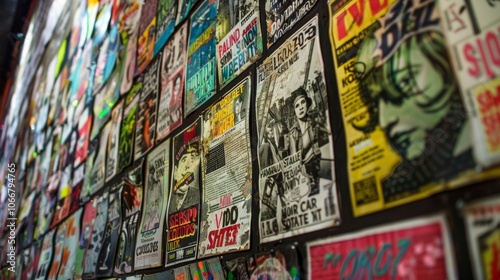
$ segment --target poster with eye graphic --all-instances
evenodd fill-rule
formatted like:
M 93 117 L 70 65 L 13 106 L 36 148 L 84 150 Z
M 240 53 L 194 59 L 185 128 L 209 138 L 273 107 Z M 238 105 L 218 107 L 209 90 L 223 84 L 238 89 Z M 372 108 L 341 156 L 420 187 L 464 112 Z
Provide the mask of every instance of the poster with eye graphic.
M 120 133 L 120 125 L 122 121 L 123 107 L 123 101 L 116 104 L 111 113 L 110 120 L 110 129 L 109 136 L 107 144 L 107 149 L 106 168 L 105 182 L 107 182 L 113 178 L 118 172 L 119 147 Z
M 273 1 L 275 0 L 266 0 L 265 5 L 265 9 L 267 28 L 267 44 L 268 48 L 285 35 L 285 33 L 292 29 L 298 21 L 304 17 L 316 4 L 319 1 L 315 0 L 298 1 L 290 0 Z
M 152 59 L 154 54 L 154 50 L 156 35 L 157 16 L 156 16 L 158 9 L 158 0 L 149 0 L 143 2 L 139 24 L 138 35 L 139 35 L 137 43 L 137 74 L 142 73 Z
M 161 266 L 162 262 L 163 234 L 165 217 L 168 200 L 168 189 L 170 166 L 170 138 L 166 141 L 156 147 L 147 157 L 145 179 L 144 200 L 144 204 L 140 226 L 138 230 L 136 247 L 135 262 L 134 266 L 136 270 Z
M 228 92 L 225 96 L 206 111 L 203 118 L 203 139 L 204 155 L 202 159 L 203 181 L 203 195 L 200 228 L 199 257 L 218 255 L 228 252 L 250 249 L 251 216 L 252 208 L 252 172 L 249 123 L 250 95 L 251 77 L 246 77 L 242 82 Z
M 122 121 L 120 126 L 119 149 L 119 158 L 118 167 L 119 173 L 127 166 L 131 163 L 133 157 L 134 143 L 134 135 L 138 110 L 138 105 L 140 96 L 140 91 L 142 87 L 142 82 L 140 75 L 127 95 L 125 99 L 125 104 Z
M 157 56 L 149 65 L 142 75 L 143 79 L 142 87 L 140 93 L 139 109 L 135 129 L 135 147 L 134 160 L 136 160 L 153 147 L 156 129 L 157 111 L 157 99 L 159 87 L 159 69 L 161 60 L 161 56 Z
M 45 280 L 49 272 L 51 262 L 53 255 L 54 250 L 53 249 L 53 242 L 55 233 L 55 229 L 46 234 L 43 238 L 42 248 L 40 253 L 40 257 L 38 262 L 38 266 L 36 274 L 34 277 L 35 280 Z
M 443 20 L 443 30 L 449 45 L 449 49 L 462 98 L 472 126 L 473 155 L 475 160 L 485 168 L 500 163 L 500 134 L 498 129 L 500 122 L 498 115 L 500 111 L 500 103 L 497 98 L 500 93 L 500 19 L 498 15 L 500 11 L 500 3 L 496 1 L 480 1 L 444 0 L 438 2 Z
M 91 237 L 83 260 L 83 278 L 94 278 L 96 274 L 96 269 L 98 256 L 103 243 L 102 243 L 104 235 L 106 223 L 107 223 L 109 195 L 108 190 L 102 195 L 97 198 L 96 207 L 96 214 L 94 222 L 92 229 Z
M 442 31 L 442 24 L 446 19 L 440 17 L 437 1 L 433 0 L 418 1 L 402 0 L 371 2 L 360 6 L 360 0 L 345 1 L 330 1 L 330 36 L 345 131 L 350 195 L 355 217 L 364 215 L 427 197 L 438 192 L 480 180 L 493 173 L 476 173 L 472 149 L 470 125 L 453 72 L 443 69 L 452 69 L 445 37 Z M 359 6 L 364 8 L 364 13 L 353 14 Z M 419 25 L 408 25 L 407 22 L 419 22 Z
M 54 248 L 53 257 L 47 277 L 47 279 L 55 280 L 57 277 L 62 258 L 63 249 L 65 236 L 66 236 L 67 225 L 66 221 L 65 221 L 58 226 L 55 235 L 54 244 Z
M 172 180 L 170 186 L 169 199 L 166 223 L 167 225 L 166 266 L 168 266 L 196 259 L 197 252 L 199 227 L 199 218 L 201 178 L 201 148 L 202 122 L 200 117 L 195 122 L 173 138 L 172 161 Z
M 184 116 L 188 115 L 212 97 L 215 93 L 216 65 L 216 44 L 215 31 L 217 15 L 217 1 L 213 1 L 205 0 L 191 16 L 191 23 L 188 47 L 188 51 L 186 79 L 186 86 L 184 102 Z
M 169 40 L 163 49 L 162 55 L 161 76 L 161 86 L 159 103 L 158 108 L 157 140 L 163 139 L 172 131 L 181 125 L 183 117 L 182 110 L 182 98 L 184 94 L 185 76 L 185 67 L 186 63 L 188 26 L 186 21 Z
M 499 254 L 500 242 L 500 197 L 498 195 L 467 204 L 463 210 L 465 223 L 467 231 L 469 251 L 471 258 L 471 263 L 474 271 L 475 279 L 482 279 L 489 280 L 498 279 L 500 272 Z
M 119 55 L 120 59 L 119 60 L 122 65 L 120 65 L 122 81 L 121 79 L 120 92 L 121 94 L 125 94 L 131 89 L 136 71 L 137 47 L 137 43 L 139 35 L 139 24 L 141 15 L 142 5 L 143 2 L 139 0 L 131 0 L 129 1 L 123 1 L 119 3 L 124 5 L 120 17 L 119 30 L 122 47 Z
M 261 33 L 258 4 L 258 0 L 220 0 L 218 6 L 216 35 L 217 41 L 217 60 L 219 83 L 221 88 L 225 86 L 253 63 L 261 57 L 263 49 L 262 37 Z
M 76 257 L 78 242 L 80 234 L 80 223 L 82 215 L 83 209 L 84 208 L 80 208 L 67 219 L 67 227 L 66 234 L 64 240 L 64 244 L 62 252 L 62 257 L 60 267 L 58 273 L 58 279 L 73 279 L 73 269 L 75 266 Z
M 113 269 L 115 257 L 119 234 L 121 227 L 121 193 L 122 189 L 118 186 L 112 186 L 109 196 L 109 200 L 107 217 L 107 221 L 100 251 L 97 259 L 96 276 L 100 277 L 107 276 L 111 276 Z
M 339 224 L 340 220 L 336 181 L 334 170 L 333 139 L 329 122 L 328 100 L 318 30 L 318 18 L 316 17 L 305 24 L 264 61 L 257 69 L 257 88 L 256 107 L 258 142 L 260 213 L 259 223 L 261 242 L 268 242 L 333 226 Z
M 175 0 L 178 2 L 177 15 L 175 24 L 176 26 L 180 24 L 189 14 L 194 5 L 199 1 L 197 0 Z
M 341 279 L 457 279 L 454 257 L 452 253 L 452 246 L 445 220 L 444 215 L 435 216 L 412 219 L 407 221 L 377 227 L 343 235 L 314 241 L 307 243 L 308 259 L 308 279 L 324 279 L 328 278 Z M 354 256 L 371 256 L 364 259 Z
M 91 241 L 93 229 L 97 213 L 97 202 L 99 197 L 97 196 L 90 201 L 85 204 L 84 208 L 84 212 L 82 218 L 82 223 L 78 245 L 76 251 L 74 266 L 74 272 L 73 274 L 75 279 L 82 279 L 84 264 L 85 255 Z
M 137 231 L 141 214 L 141 208 L 143 197 L 143 161 L 141 160 L 135 164 L 131 170 L 127 172 L 122 181 L 122 214 L 124 216 L 120 233 L 115 261 L 114 272 L 119 275 L 134 272 L 134 260 L 135 256 Z
M 156 56 L 157 54 L 163 47 L 174 31 L 176 14 L 177 12 L 177 0 L 158 0 L 157 22 L 156 33 L 156 38 L 154 48 L 154 55 Z

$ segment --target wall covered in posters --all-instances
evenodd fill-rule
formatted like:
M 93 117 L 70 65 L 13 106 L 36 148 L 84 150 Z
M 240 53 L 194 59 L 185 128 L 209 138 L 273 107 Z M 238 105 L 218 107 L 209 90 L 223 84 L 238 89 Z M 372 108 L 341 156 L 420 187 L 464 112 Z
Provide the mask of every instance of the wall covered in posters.
M 10 106 L 0 112 L 0 278 L 5 279 L 288 279 L 455 279 L 498 279 L 497 201 L 500 191 L 498 148 L 498 45 L 498 1 L 428 0 L 332 0 L 328 1 L 254 0 L 131 0 L 34 2 L 15 81 L 7 92 Z

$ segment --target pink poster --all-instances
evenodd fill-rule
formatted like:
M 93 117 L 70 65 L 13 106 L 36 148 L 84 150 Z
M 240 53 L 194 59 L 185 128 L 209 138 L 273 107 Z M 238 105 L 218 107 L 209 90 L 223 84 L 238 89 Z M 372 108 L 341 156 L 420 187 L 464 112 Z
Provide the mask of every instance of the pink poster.
M 444 216 L 436 216 L 429 218 L 422 218 L 380 227 L 369 229 L 354 233 L 307 243 L 309 260 L 308 267 L 309 279 L 452 279 L 456 279 L 448 234 L 444 220 Z

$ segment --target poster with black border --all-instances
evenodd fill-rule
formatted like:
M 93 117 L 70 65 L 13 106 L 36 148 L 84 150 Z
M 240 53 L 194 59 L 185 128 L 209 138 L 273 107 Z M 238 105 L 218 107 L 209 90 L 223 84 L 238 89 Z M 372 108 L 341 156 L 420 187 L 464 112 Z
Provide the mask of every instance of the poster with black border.
M 500 196 L 496 195 L 466 204 L 463 210 L 465 224 L 467 233 L 469 252 L 474 273 L 476 279 L 492 280 L 497 279 L 500 275 L 500 264 L 498 261 L 499 256 L 500 240 Z
M 36 274 L 34 278 L 36 280 L 45 280 L 48 274 L 53 255 L 53 242 L 55 233 L 55 229 L 49 232 L 43 237 L 42 248 L 40 253 L 40 257 L 38 262 L 38 266 Z
M 167 222 L 166 266 L 170 266 L 176 264 L 196 259 L 197 252 L 199 229 L 199 218 L 201 178 L 201 148 L 202 122 L 201 117 L 192 124 L 173 138 L 172 159 L 172 178 L 170 186 Z
M 161 78 L 160 86 L 161 86 L 159 103 L 158 108 L 157 140 L 163 139 L 170 134 L 173 130 L 181 125 L 183 120 L 183 104 L 182 102 L 184 94 L 185 76 L 187 49 L 188 23 L 187 22 L 182 25 L 168 42 L 163 49 L 162 55 Z
M 123 107 L 123 101 L 116 104 L 111 113 L 110 122 L 110 129 L 108 141 L 107 146 L 106 171 L 105 182 L 107 182 L 113 178 L 117 174 L 118 170 L 119 147 L 120 133 L 120 125 L 122 121 Z
M 175 24 L 176 26 L 180 24 L 189 14 L 194 5 L 199 1 L 197 0 L 177 0 L 178 2 L 177 15 Z
M 80 229 L 82 213 L 84 208 L 82 207 L 72 214 L 67 220 L 67 226 L 66 235 L 64 240 L 63 255 L 58 274 L 58 279 L 73 279 L 73 269 L 75 266 L 77 248 L 80 235 Z
M 163 246 L 163 236 L 166 211 L 166 207 L 168 202 L 168 185 L 170 181 L 169 175 L 170 171 L 170 139 L 168 139 L 156 147 L 147 157 L 145 175 L 144 199 L 142 215 L 140 226 L 138 230 L 135 257 L 134 266 L 136 270 L 155 267 L 162 266 L 162 262 L 163 254 L 162 250 Z
M 155 57 L 163 47 L 174 31 L 176 14 L 177 14 L 177 0 L 158 0 L 157 22 L 156 33 L 156 37 L 154 49 L 154 55 Z
M 135 147 L 134 160 L 138 160 L 139 158 L 153 147 L 155 138 L 157 114 L 157 99 L 159 88 L 159 69 L 161 61 L 161 56 L 157 55 L 154 59 L 148 66 L 142 75 L 142 87 L 140 91 L 139 112 L 137 116 L 135 136 Z
M 250 246 L 252 199 L 252 167 L 249 119 L 251 86 L 251 80 L 250 76 L 244 79 L 237 85 L 226 93 L 219 101 L 205 111 L 203 121 L 203 155 L 202 159 L 203 181 L 203 196 L 200 220 L 200 228 L 199 257 L 212 256 L 234 251 L 249 250 Z
M 204 0 L 201 4 L 192 14 L 188 47 L 188 55 L 186 71 L 186 87 L 184 101 L 184 116 L 188 115 L 212 97 L 216 92 L 216 87 L 215 83 L 216 75 L 216 46 L 215 31 L 217 15 L 217 1 L 211 0 Z
M 261 243 L 273 241 L 334 226 L 340 223 L 339 207 L 334 169 L 333 138 L 329 122 L 328 100 L 319 37 L 318 18 L 314 17 L 293 34 L 257 68 L 257 88 L 256 107 L 258 142 L 260 212 L 259 221 Z
M 122 188 L 122 210 L 123 220 L 121 228 L 118 247 L 116 255 L 114 272 L 119 275 L 134 272 L 134 263 L 137 234 L 137 228 L 138 228 L 141 215 L 141 209 L 143 198 L 143 160 L 140 161 L 133 164 L 132 169 L 126 172 L 121 182 Z
M 267 28 L 267 46 L 268 48 L 276 42 L 295 26 L 295 24 L 307 14 L 316 4 L 319 0 L 304 0 L 300 1 L 292 0 L 266 0 L 265 5 L 265 9 Z
M 258 4 L 258 0 L 219 0 L 216 29 L 217 47 L 217 60 L 219 83 L 221 89 L 225 86 L 261 57 L 263 51 L 263 47 Z
M 120 172 L 131 163 L 134 153 L 134 138 L 136 122 L 138 112 L 139 94 L 142 87 L 142 81 L 140 76 L 136 80 L 130 91 L 126 96 L 125 107 L 123 112 L 123 116 L 120 128 L 119 151 L 119 157 L 118 168 L 119 172 Z

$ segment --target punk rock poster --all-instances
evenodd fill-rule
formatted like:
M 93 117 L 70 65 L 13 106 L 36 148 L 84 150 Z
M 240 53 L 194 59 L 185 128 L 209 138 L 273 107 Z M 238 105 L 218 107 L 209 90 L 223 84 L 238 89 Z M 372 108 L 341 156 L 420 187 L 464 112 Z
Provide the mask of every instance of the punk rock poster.
M 79 237 L 80 237 L 80 223 L 82 215 L 83 209 L 84 208 L 80 208 L 74 213 L 66 220 L 67 226 L 66 234 L 64 240 L 64 245 L 62 253 L 62 258 L 60 266 L 58 273 L 58 279 L 73 279 L 73 272 L 74 264 L 76 260 L 76 255 Z
M 478 180 L 481 175 L 472 170 L 475 165 L 472 154 L 470 125 L 460 95 L 448 58 L 447 45 L 441 29 L 441 20 L 436 0 L 414 1 L 405 0 L 377 1 L 352 1 L 330 1 L 330 34 L 339 94 L 346 137 L 347 158 L 351 200 L 355 216 L 363 215 L 426 197 L 449 187 L 455 187 L 474 180 Z M 420 23 L 413 26 L 407 25 L 409 21 Z M 359 7 L 365 11 L 357 13 Z
M 197 252 L 199 228 L 200 189 L 201 185 L 200 179 L 201 175 L 201 141 L 202 123 L 200 117 L 193 124 L 173 138 L 172 161 L 172 178 L 170 186 L 170 191 L 166 223 L 167 225 L 166 266 L 168 266 L 196 259 Z
M 319 41 L 318 19 L 315 17 L 304 25 L 263 62 L 257 69 L 257 88 L 256 107 L 258 142 L 259 176 L 260 212 L 259 223 L 261 242 L 268 242 L 333 226 L 340 222 L 335 175 L 334 171 L 333 136 L 330 129 L 327 93 L 323 71 L 323 63 Z
M 139 76 L 138 78 L 127 95 L 121 123 L 120 127 L 119 148 L 119 157 L 118 168 L 119 172 L 120 172 L 131 163 L 133 157 L 134 145 L 134 133 L 136 130 L 136 121 L 139 108 L 139 103 L 140 93 L 142 86 L 142 81 Z
M 55 233 L 55 229 L 47 233 L 43 238 L 42 248 L 40 253 L 40 257 L 38 262 L 38 266 L 36 274 L 34 278 L 36 280 L 41 280 L 46 279 L 49 272 L 50 266 L 54 251 L 53 248 L 53 244 Z
M 307 243 L 308 259 L 308 279 L 395 279 L 457 279 L 449 234 L 445 222 L 444 215 L 414 219 L 407 221 L 373 228 L 354 233 L 328 238 Z
M 121 75 L 122 79 L 120 87 L 120 93 L 124 94 L 130 90 L 132 86 L 136 71 L 137 49 L 139 33 L 139 24 L 141 16 L 142 4 L 142 0 L 131 0 L 129 1 L 120 1 L 124 6 L 120 17 L 119 30 L 122 47 L 120 54 L 120 62 L 121 66 L 117 67 L 122 71 Z
M 178 25 L 186 18 L 193 7 L 198 1 L 199 0 L 177 0 L 178 2 L 177 15 L 175 24 L 176 26 Z
M 134 260 L 136 245 L 137 229 L 139 224 L 139 220 L 141 216 L 141 210 L 143 194 L 143 161 L 140 161 L 134 165 L 131 170 L 127 172 L 122 182 L 122 215 L 124 216 L 121 228 L 115 262 L 114 271 L 117 274 L 124 274 L 134 272 Z
M 221 89 L 246 69 L 262 55 L 263 47 L 259 15 L 258 0 L 220 0 L 218 8 L 216 35 L 217 41 L 217 61 L 219 82 Z
M 475 279 L 480 279 L 491 280 L 500 278 L 500 261 L 499 263 L 500 252 L 500 196 L 492 197 L 468 204 L 464 209 L 464 214 L 467 232 L 469 251 L 471 255 L 472 266 L 475 274 Z
M 318 1 L 316 0 L 305 0 L 301 1 L 293 0 L 265 0 L 265 7 L 267 30 L 267 46 L 269 47 L 282 37 L 288 31 L 313 8 Z
M 170 134 L 173 130 L 181 125 L 183 119 L 182 108 L 183 106 L 182 99 L 184 95 L 186 56 L 187 52 L 187 46 L 188 26 L 186 21 L 169 40 L 163 49 L 161 71 L 161 85 L 158 114 L 157 133 L 157 140 L 163 139 Z
M 167 140 L 156 147 L 147 157 L 145 178 L 144 199 L 144 204 L 140 226 L 138 230 L 135 257 L 135 270 L 141 269 L 162 266 L 163 249 L 163 238 L 164 224 L 168 200 L 168 190 L 170 166 L 170 139 Z
M 443 21 L 443 29 L 450 47 L 450 56 L 455 60 L 453 69 L 457 77 L 459 87 L 472 127 L 473 154 L 476 161 L 481 165 L 485 167 L 500 163 L 500 121 L 498 117 L 500 110 L 500 102 L 498 98 L 500 94 L 500 17 L 500 2 L 495 1 L 438 0 Z
M 198 8 L 191 16 L 191 26 L 188 47 L 188 51 L 186 81 L 186 86 L 184 102 L 185 106 L 183 115 L 187 116 L 208 100 L 215 94 L 216 64 L 216 44 L 215 31 L 217 15 L 217 1 L 204 0 Z
M 100 251 L 98 256 L 96 270 L 96 276 L 111 276 L 113 269 L 118 239 L 121 228 L 121 187 L 117 187 L 109 193 L 109 199 L 107 217 L 107 221 Z
M 174 31 L 176 14 L 177 12 L 177 0 L 158 0 L 157 22 L 156 33 L 156 38 L 154 48 L 154 55 L 156 56 L 157 54 L 162 48 L 170 37 Z
M 94 197 L 91 201 L 87 202 L 84 207 L 84 212 L 82 218 L 82 224 L 79 239 L 78 245 L 76 251 L 73 273 L 75 279 L 82 279 L 83 270 L 85 255 L 90 243 L 95 220 L 97 212 L 97 203 L 98 197 Z
M 118 172 L 118 161 L 119 155 L 118 153 L 119 149 L 120 129 L 120 125 L 122 120 L 123 108 L 123 101 L 116 104 L 111 113 L 110 120 L 110 128 L 108 141 L 107 146 L 106 171 L 105 182 L 107 182 L 113 178 Z
M 155 137 L 157 113 L 156 114 L 157 104 L 157 98 L 159 87 L 159 76 L 160 56 L 157 56 L 149 65 L 142 75 L 143 76 L 142 83 L 142 87 L 140 91 L 139 114 L 138 113 L 135 129 L 135 149 L 134 160 L 136 160 L 153 147 Z
M 156 16 L 157 12 L 158 0 L 148 0 L 143 2 L 140 20 L 139 25 L 137 47 L 137 74 L 142 73 L 152 59 L 154 54 L 154 48 L 156 36 L 156 24 L 157 18 Z
M 202 159 L 203 179 L 203 205 L 200 220 L 200 228 L 199 257 L 217 255 L 232 251 L 250 249 L 251 216 L 252 204 L 252 172 L 249 123 L 250 88 L 251 78 L 247 77 L 204 113 L 203 139 L 204 155 Z

